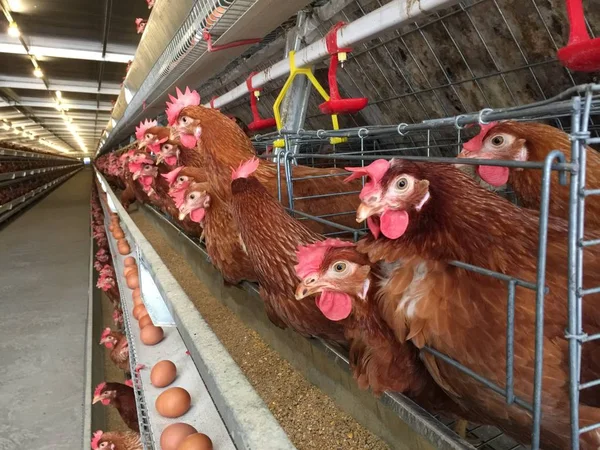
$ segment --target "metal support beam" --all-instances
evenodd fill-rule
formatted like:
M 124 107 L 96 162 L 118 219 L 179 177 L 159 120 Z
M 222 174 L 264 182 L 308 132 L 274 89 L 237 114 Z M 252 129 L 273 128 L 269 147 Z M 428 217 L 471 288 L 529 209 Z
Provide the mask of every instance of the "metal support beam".
M 283 128 L 290 131 L 297 131 L 304 126 L 312 85 L 306 76 L 297 76 L 294 80 L 282 103 L 281 111 L 283 124 Z M 292 50 L 297 52 L 302 48 L 303 42 L 303 31 L 307 16 L 304 11 L 300 11 L 297 16 L 297 23 L 295 28 L 289 31 L 285 49 L 285 53 L 284 58 Z M 295 143 L 291 149 L 292 153 L 297 153 L 299 146 Z
M 104 55 L 101 43 L 96 42 L 72 40 L 43 36 L 27 35 L 30 53 L 38 58 L 49 57 L 95 61 L 101 61 L 126 64 L 135 57 L 135 47 L 130 46 L 114 48 L 108 48 Z M 25 55 L 27 54 L 23 46 L 4 34 L 0 34 L 0 53 L 4 53 Z
M 98 109 L 102 111 L 111 111 L 113 106 L 110 102 L 99 102 L 99 104 L 93 101 L 77 101 L 75 102 L 66 100 L 62 103 L 66 108 L 73 109 L 89 110 L 94 111 Z M 43 108 L 56 108 L 56 103 L 50 100 L 46 100 L 41 98 L 30 98 L 22 97 L 19 102 L 19 105 L 26 107 Z M 0 101 L 0 107 L 17 106 L 9 102 Z
M 76 82 L 64 80 L 57 80 L 49 79 L 49 89 L 57 91 L 65 92 L 88 93 L 106 95 L 119 95 L 121 88 L 119 84 L 115 83 L 104 83 L 99 91 L 98 84 L 94 81 L 78 81 Z M 47 89 L 44 83 L 39 79 L 32 77 L 24 77 L 0 75 L 0 88 L 9 88 L 47 91 Z

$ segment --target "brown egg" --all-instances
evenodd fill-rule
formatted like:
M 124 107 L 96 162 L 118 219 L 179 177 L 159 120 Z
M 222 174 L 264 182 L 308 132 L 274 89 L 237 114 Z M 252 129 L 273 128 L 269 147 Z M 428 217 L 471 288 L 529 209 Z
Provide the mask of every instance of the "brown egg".
M 119 253 L 122 255 L 126 255 L 130 253 L 131 251 L 130 247 L 127 243 L 121 244 L 123 245 L 118 246 Z
M 159 343 L 164 337 L 164 332 L 161 327 L 157 327 L 153 325 L 147 325 L 141 330 L 140 335 L 141 342 L 147 345 L 155 345 Z M 178 417 L 177 415 L 172 417 Z
M 137 297 L 133 299 L 134 309 L 138 306 L 143 305 L 143 301 L 142 301 L 141 297 Z
M 144 305 L 142 304 L 143 305 L 135 306 L 133 310 L 133 315 L 136 320 L 139 320 L 139 318 L 147 314 L 147 311 Z
M 213 444 L 210 438 L 206 435 L 202 433 L 196 433 L 190 435 L 185 438 L 177 448 L 177 450 L 213 450 Z
M 134 257 L 128 256 L 130 257 L 125 258 L 124 263 L 125 266 L 127 267 L 132 266 L 136 266 L 136 261 Z
M 116 239 L 120 239 L 124 238 L 124 234 L 121 228 L 116 228 L 116 226 L 113 232 L 113 237 Z
M 110 223 L 112 224 L 108 226 L 110 227 L 108 227 L 110 232 L 111 232 L 111 234 L 114 229 L 114 224 Z
M 141 329 L 148 325 L 153 325 L 153 323 L 151 317 L 150 318 L 149 314 L 147 314 L 140 317 L 138 323 L 140 329 Z
M 137 270 L 128 274 L 126 278 L 127 285 L 130 289 L 134 289 L 138 287 L 139 287 L 139 282 Z
M 141 292 L 139 287 L 133 290 L 132 295 L 134 299 L 137 298 L 141 298 Z
M 168 360 L 162 360 L 155 364 L 152 369 L 150 376 L 150 380 L 153 386 L 160 388 L 165 387 L 172 383 L 175 379 L 177 375 L 177 369 L 175 365 L 172 361 Z
M 137 273 L 137 267 L 135 266 L 125 266 L 124 271 L 124 276 L 127 277 L 130 273 L 134 272 Z
M 189 394 L 185 389 L 178 387 L 174 387 L 166 390 L 160 394 L 156 400 L 155 405 L 156 409 L 163 417 L 174 418 L 180 417 L 188 411 L 190 407 L 191 399 Z M 150 327 L 143 328 L 142 333 Z
M 184 439 L 188 436 L 198 432 L 195 428 L 188 424 L 179 422 L 172 424 L 166 427 L 163 432 L 160 439 L 160 443 L 162 450 L 176 450 Z

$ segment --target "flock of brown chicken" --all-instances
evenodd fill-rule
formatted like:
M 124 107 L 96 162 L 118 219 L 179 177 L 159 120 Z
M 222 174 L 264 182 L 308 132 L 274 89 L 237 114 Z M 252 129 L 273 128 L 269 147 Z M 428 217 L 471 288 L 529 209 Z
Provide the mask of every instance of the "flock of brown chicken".
M 532 431 L 532 414 L 431 353 L 428 348 L 443 353 L 504 389 L 505 385 L 508 283 L 450 264 L 456 260 L 535 284 L 536 280 L 541 176 L 540 170 L 477 166 L 475 179 L 454 165 L 411 162 L 399 159 L 376 161 L 367 166 L 345 170 L 293 166 L 295 198 L 337 193 L 341 195 L 295 201 L 294 209 L 316 216 L 328 214 L 330 220 L 355 227 L 366 220 L 370 234 L 356 243 L 325 237 L 332 229 L 314 221 L 299 221 L 286 211 L 287 186 L 283 169 L 280 176 L 283 204 L 277 201 L 278 172 L 274 162 L 256 159 L 251 141 L 235 122 L 215 109 L 201 107 L 199 94 L 188 89 L 167 103 L 168 128 L 146 120 L 136 130 L 136 146 L 98 158 L 96 165 L 113 185 L 120 188 L 125 207 L 135 201 L 152 204 L 174 218 L 189 235 L 203 238 L 211 259 L 228 283 L 235 284 L 243 280 L 258 282 L 267 315 L 275 325 L 335 342 L 348 348 L 354 377 L 362 388 L 403 393 L 431 411 L 480 424 L 496 425 L 522 443 L 529 443 Z M 552 173 L 544 308 L 541 448 L 563 450 L 570 446 L 568 342 L 564 335 L 567 324 L 567 240 L 569 188 L 558 183 L 558 173 Z M 541 162 L 551 150 L 560 149 L 570 159 L 569 136 L 548 124 L 507 122 L 487 124 L 476 137 L 465 143 L 461 157 Z M 514 395 L 531 403 L 534 390 L 536 291 L 515 284 L 514 341 Z M 600 422 L 600 388 L 581 390 L 579 410 L 581 427 Z M 581 383 L 600 378 L 600 354 L 597 340 L 582 345 Z M 583 282 L 586 288 L 600 286 L 600 251 L 594 246 L 585 249 Z M 600 239 L 600 202 L 596 196 L 586 198 L 586 239 Z M 584 297 L 583 326 L 588 335 L 600 332 L 600 308 L 596 308 L 597 294 Z M 587 149 L 587 186 L 600 187 L 600 157 L 594 149 Z M 521 208 L 480 185 L 481 180 L 493 186 L 509 184 L 517 195 Z M 597 429 L 580 435 L 582 450 L 600 448 L 600 434 Z M 355 217 L 334 214 L 357 210 Z

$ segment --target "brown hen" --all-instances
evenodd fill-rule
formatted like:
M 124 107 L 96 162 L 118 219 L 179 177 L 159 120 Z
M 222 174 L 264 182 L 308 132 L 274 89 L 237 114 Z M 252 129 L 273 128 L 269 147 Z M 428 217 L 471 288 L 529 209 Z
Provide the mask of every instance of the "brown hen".
M 100 344 L 111 350 L 109 356 L 112 362 L 119 368 L 129 374 L 130 370 L 129 349 L 127 338 L 123 333 L 106 328 L 103 332 L 101 336 Z
M 371 388 L 376 396 L 386 391 L 404 393 L 429 411 L 452 416 L 458 419 L 467 415 L 435 382 L 420 359 L 418 350 L 411 342 L 399 342 L 391 329 L 382 318 L 377 305 L 378 284 L 383 276 L 378 265 L 370 263 L 367 256 L 357 251 L 354 244 L 332 239 L 299 248 L 297 254 L 299 263 L 295 270 L 302 281 L 296 289 L 296 298 L 301 299 L 311 295 L 318 295 L 317 304 L 325 316 L 334 321 L 340 321 L 349 344 L 349 357 L 353 375 L 361 389 Z
M 214 197 L 207 192 L 208 183 L 202 183 L 190 182 L 181 200 L 179 220 L 191 220 L 202 226 L 207 251 L 213 264 L 218 268 L 226 282 L 230 284 L 236 284 L 243 280 L 256 281 L 257 277 L 252 264 L 242 243 L 239 232 L 232 217 L 230 205 L 225 203 L 217 197 Z
M 569 135 L 554 127 L 540 123 L 523 123 L 511 121 L 483 125 L 481 132 L 465 144 L 459 158 L 497 159 L 502 160 L 543 162 L 548 154 L 553 150 L 563 151 L 567 161 L 571 161 L 571 141 Z M 527 208 L 540 210 L 542 171 L 538 169 L 530 169 L 478 166 L 477 173 L 484 181 L 496 187 L 508 183 L 514 191 L 520 204 Z M 558 172 L 554 171 L 551 180 L 550 214 L 568 220 L 569 208 L 569 186 L 559 185 Z M 600 154 L 588 146 L 586 152 L 587 157 L 586 184 L 592 188 L 600 188 Z M 595 229 L 600 228 L 600 196 L 588 196 L 586 200 L 586 226 Z
M 130 431 L 128 432 L 104 432 L 100 430 L 94 433 L 92 438 L 91 445 L 92 450 L 143 450 L 143 446 L 139 433 Z
M 379 303 L 381 314 L 400 340 L 410 340 L 419 348 L 427 346 L 445 354 L 502 387 L 505 383 L 507 308 L 507 286 L 504 282 L 450 265 L 449 261 L 458 260 L 532 282 L 536 280 L 538 217 L 533 211 L 521 209 L 479 186 L 469 177 L 453 167 L 398 161 L 389 162 L 381 160 L 356 173 L 370 176 L 361 196 L 363 202 L 357 211 L 357 220 L 367 220 L 373 235 L 358 243 L 359 251 L 366 253 L 372 262 L 385 261 L 395 265 L 383 282 Z M 568 344 L 564 336 L 566 324 L 567 273 L 566 222 L 561 219 L 550 219 L 546 285 L 550 289 L 545 298 L 541 446 L 547 450 L 558 450 L 569 447 L 570 432 L 568 383 L 569 379 Z M 424 362 L 437 383 L 461 406 L 480 417 L 482 422 L 495 424 L 521 442 L 530 441 L 532 420 L 530 413 L 514 404 L 508 405 L 505 399 L 466 374 L 425 351 Z M 531 402 L 533 392 L 534 364 L 535 292 L 517 285 L 515 303 L 514 392 L 522 401 Z M 583 427 L 600 421 L 600 409 L 588 405 L 598 405 L 598 388 L 581 390 L 580 423 Z M 581 381 L 599 378 L 598 343 L 594 342 L 583 346 Z M 587 333 L 599 333 L 598 296 L 588 296 L 584 308 L 584 327 Z M 600 258 L 597 250 L 590 249 L 585 255 L 586 283 L 600 284 Z M 595 430 L 581 435 L 581 449 L 597 449 L 600 444 L 600 434 Z
M 92 404 L 95 404 L 99 402 L 103 405 L 108 406 L 109 405 L 116 408 L 125 424 L 134 431 L 139 432 L 139 425 L 135 397 L 132 385 L 132 379 L 125 384 L 114 382 L 102 382 L 95 388 Z

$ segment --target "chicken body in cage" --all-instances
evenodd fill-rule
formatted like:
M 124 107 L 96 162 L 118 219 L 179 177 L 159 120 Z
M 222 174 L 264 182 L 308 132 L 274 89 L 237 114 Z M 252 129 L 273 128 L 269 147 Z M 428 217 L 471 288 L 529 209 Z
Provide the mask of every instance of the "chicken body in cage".
M 372 262 L 382 261 L 397 264 L 382 284 L 379 310 L 400 341 L 408 340 L 419 348 L 430 347 L 452 358 L 501 386 L 505 379 L 507 305 L 508 289 L 505 282 L 449 265 L 456 260 L 527 280 L 536 280 L 536 267 L 538 218 L 535 212 L 518 207 L 475 184 L 469 177 L 453 167 L 396 160 L 391 162 L 380 160 L 365 168 L 355 168 L 355 176 L 367 175 L 369 179 L 361 194 L 362 203 L 357 211 L 357 220 L 367 220 L 372 235 L 358 243 L 359 251 L 366 253 Z M 563 219 L 550 218 L 549 229 L 547 293 L 545 299 L 543 382 L 541 442 L 544 449 L 568 449 L 570 438 L 569 416 L 563 413 L 569 406 L 568 381 L 568 344 L 563 334 L 566 322 L 567 224 Z M 532 425 L 530 413 L 516 405 L 508 405 L 504 399 L 465 373 L 424 351 L 422 355 L 429 371 L 439 385 L 460 405 L 479 416 L 484 423 L 497 425 L 521 442 L 528 442 Z M 515 305 L 515 395 L 528 400 L 533 395 L 534 355 L 533 334 L 529 331 L 535 329 L 535 291 L 517 286 Z M 600 422 L 598 388 L 581 392 L 580 417 L 582 426 Z M 599 379 L 598 346 L 594 344 L 583 349 L 582 381 Z M 585 264 L 588 269 L 584 281 L 594 285 L 600 284 L 600 253 L 596 250 L 586 254 Z M 600 332 L 600 317 L 593 298 L 584 309 L 584 324 L 591 333 Z M 597 448 L 600 442 L 599 434 L 591 432 L 581 436 L 582 449 Z

